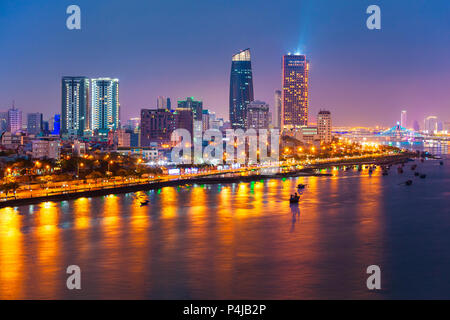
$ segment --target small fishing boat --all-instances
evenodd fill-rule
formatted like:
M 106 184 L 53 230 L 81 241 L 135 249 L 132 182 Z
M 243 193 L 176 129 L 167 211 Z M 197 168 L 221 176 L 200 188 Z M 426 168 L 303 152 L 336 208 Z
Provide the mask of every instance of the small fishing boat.
M 304 184 L 298 184 L 297 188 L 299 189 L 303 189 L 307 186 Z
M 405 185 L 409 186 L 412 185 L 413 181 L 411 180 L 407 180 L 405 183 Z
M 298 203 L 300 198 L 300 196 L 296 194 L 297 195 L 291 195 L 289 202 L 292 203 Z
M 421 173 L 420 178 L 425 179 L 426 178 L 426 174 L 422 174 Z
M 421 174 L 419 172 L 415 172 L 414 174 L 415 176 L 419 176 Z

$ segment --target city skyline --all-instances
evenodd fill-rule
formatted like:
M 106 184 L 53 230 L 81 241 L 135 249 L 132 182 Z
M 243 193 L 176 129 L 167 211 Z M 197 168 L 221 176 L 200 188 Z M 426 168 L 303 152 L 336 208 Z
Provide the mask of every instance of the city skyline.
M 401 110 L 408 110 L 408 119 L 420 121 L 430 114 L 436 114 L 443 122 L 450 118 L 450 98 L 444 86 L 434 84 L 450 82 L 449 63 L 445 57 L 450 53 L 449 36 L 438 31 L 449 27 L 449 21 L 439 12 L 447 12 L 450 6 L 447 1 L 436 1 L 432 5 L 399 1 L 395 3 L 379 1 L 383 12 L 383 29 L 376 33 L 365 28 L 365 3 L 359 6 L 322 1 L 315 3 L 285 1 L 293 9 L 285 12 L 283 23 L 277 15 L 280 5 L 265 2 L 258 15 L 267 25 L 257 22 L 237 38 L 235 27 L 226 23 L 229 16 L 242 17 L 254 3 L 209 4 L 201 1 L 191 6 L 180 2 L 174 12 L 168 4 L 158 4 L 154 10 L 148 10 L 146 3 L 124 5 L 112 0 L 109 6 L 102 6 L 103 0 L 96 3 L 80 1 L 83 23 L 81 31 L 69 31 L 64 27 L 65 4 L 35 4 L 28 0 L 18 6 L 5 0 L 0 6 L 4 19 L 0 20 L 1 46 L 15 50 L 4 50 L 0 55 L 4 71 L 0 78 L 0 108 L 6 110 L 14 99 L 17 106 L 26 113 L 39 109 L 46 115 L 57 113 L 60 97 L 59 84 L 62 76 L 83 74 L 88 77 L 110 75 L 121 79 L 122 120 L 138 116 L 140 108 L 154 108 L 158 96 L 170 97 L 174 102 L 187 96 L 195 96 L 204 102 L 205 107 L 228 120 L 229 70 L 229 57 L 240 49 L 250 47 L 256 100 L 266 101 L 273 109 L 274 105 L 273 92 L 281 88 L 281 57 L 290 51 L 305 54 L 311 62 L 310 109 L 312 116 L 325 107 L 336 115 L 335 125 L 380 125 L 389 126 Z M 211 27 L 203 30 L 199 21 L 185 27 L 193 33 L 188 37 L 179 35 L 176 31 L 180 26 L 175 19 L 186 12 L 200 18 L 201 23 L 208 22 Z M 21 83 L 28 78 L 36 79 L 27 96 L 21 95 Z M 154 29 L 160 20 L 170 18 L 174 25 L 166 30 Z M 102 61 L 90 62 L 101 52 L 105 53 L 105 45 L 107 53 Z M 129 49 L 112 50 L 111 40 Z M 219 11 L 223 11 L 212 20 L 203 13 Z M 149 41 L 137 40 L 150 30 L 151 34 Z M 68 47 L 62 52 L 52 50 L 63 43 Z M 133 24 L 127 21 L 125 15 L 136 14 Z M 102 26 L 110 31 L 97 40 Z M 109 19 L 118 16 L 120 24 L 112 24 Z M 39 48 L 29 49 L 37 40 L 42 44 Z M 180 45 L 183 49 L 183 60 L 178 57 Z M 19 42 L 25 35 L 33 41 Z M 52 36 L 44 38 L 46 31 L 51 29 Z M 416 61 L 424 61 L 413 68 L 409 67 Z M 200 14 L 197 7 L 207 5 Z M 220 43 L 211 42 L 219 36 Z M 100 15 L 97 22 L 91 18 Z M 80 50 L 88 46 L 90 50 Z M 430 16 L 434 19 L 421 19 Z

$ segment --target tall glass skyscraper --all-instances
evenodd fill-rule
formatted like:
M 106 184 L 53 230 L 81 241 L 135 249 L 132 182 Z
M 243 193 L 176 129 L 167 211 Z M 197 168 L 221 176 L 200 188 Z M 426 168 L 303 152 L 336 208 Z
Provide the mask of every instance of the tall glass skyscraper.
M 229 105 L 230 109 L 230 121 L 233 129 L 241 128 L 246 129 L 247 105 L 254 100 L 253 82 L 250 53 L 250 49 L 245 49 L 232 56 L 232 61 L 230 81 L 230 101 Z
M 92 87 L 92 112 L 91 116 L 92 130 L 97 132 L 102 135 L 107 135 L 109 131 L 119 129 L 119 80 L 117 79 L 105 78 L 91 79 Z
M 61 130 L 61 134 L 73 136 L 83 136 L 84 130 L 89 129 L 90 122 L 89 119 L 90 104 L 89 97 L 89 79 L 86 77 L 62 77 L 62 98 L 61 119 L 62 123 Z
M 282 67 L 282 113 L 281 118 L 282 124 L 282 128 L 287 129 L 293 129 L 308 125 L 308 82 L 309 64 L 304 55 L 292 55 L 290 54 L 283 56 Z

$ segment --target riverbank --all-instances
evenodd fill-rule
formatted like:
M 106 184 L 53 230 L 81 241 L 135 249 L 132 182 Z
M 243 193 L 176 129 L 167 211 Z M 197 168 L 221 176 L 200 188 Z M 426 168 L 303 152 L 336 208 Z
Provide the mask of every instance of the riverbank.
M 65 201 L 85 197 L 94 197 L 115 194 L 128 193 L 141 191 L 156 190 L 166 187 L 182 186 L 196 184 L 224 184 L 256 181 L 298 176 L 331 176 L 331 174 L 325 173 L 318 173 L 317 170 L 323 169 L 336 166 L 377 165 L 389 165 L 406 162 L 415 155 L 412 153 L 403 153 L 399 155 L 388 155 L 380 157 L 368 157 L 357 160 L 351 159 L 344 159 L 340 161 L 334 161 L 309 165 L 300 169 L 296 169 L 295 166 L 287 166 L 283 167 L 292 169 L 281 173 L 269 174 L 261 174 L 239 175 L 233 176 L 217 175 L 183 178 L 165 181 L 160 181 L 130 184 L 118 186 L 111 186 L 94 190 L 90 188 L 71 190 L 56 194 L 43 196 L 15 199 L 10 199 L 0 202 L 0 208 L 36 204 L 43 202 L 54 201 Z

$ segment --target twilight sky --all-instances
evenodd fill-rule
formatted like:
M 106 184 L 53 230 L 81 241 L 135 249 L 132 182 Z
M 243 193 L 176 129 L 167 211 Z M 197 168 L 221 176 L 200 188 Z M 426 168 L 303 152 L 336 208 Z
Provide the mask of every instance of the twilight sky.
M 281 57 L 284 53 L 299 51 L 307 55 L 310 62 L 310 120 L 314 121 L 318 109 L 326 108 L 332 111 L 335 125 L 392 125 L 399 119 L 401 110 L 407 110 L 409 120 L 417 119 L 421 123 L 425 116 L 436 115 L 443 121 L 450 121 L 450 0 L 353 0 L 69 0 L 0 0 L 0 110 L 6 110 L 14 99 L 17 106 L 25 112 L 41 111 L 47 119 L 51 114 L 60 112 L 60 80 L 63 75 L 83 75 L 91 77 L 116 77 L 120 79 L 121 120 L 139 115 L 140 108 L 154 108 L 158 94 L 168 96 L 174 101 L 189 96 L 202 99 L 205 107 L 228 119 L 228 103 L 231 56 L 240 49 L 251 48 L 255 98 L 273 104 L 273 93 L 281 85 Z M 66 28 L 66 8 L 72 4 L 80 5 L 82 13 L 82 31 L 71 31 Z M 366 7 L 374 3 L 381 7 L 381 31 L 371 31 L 366 28 Z

